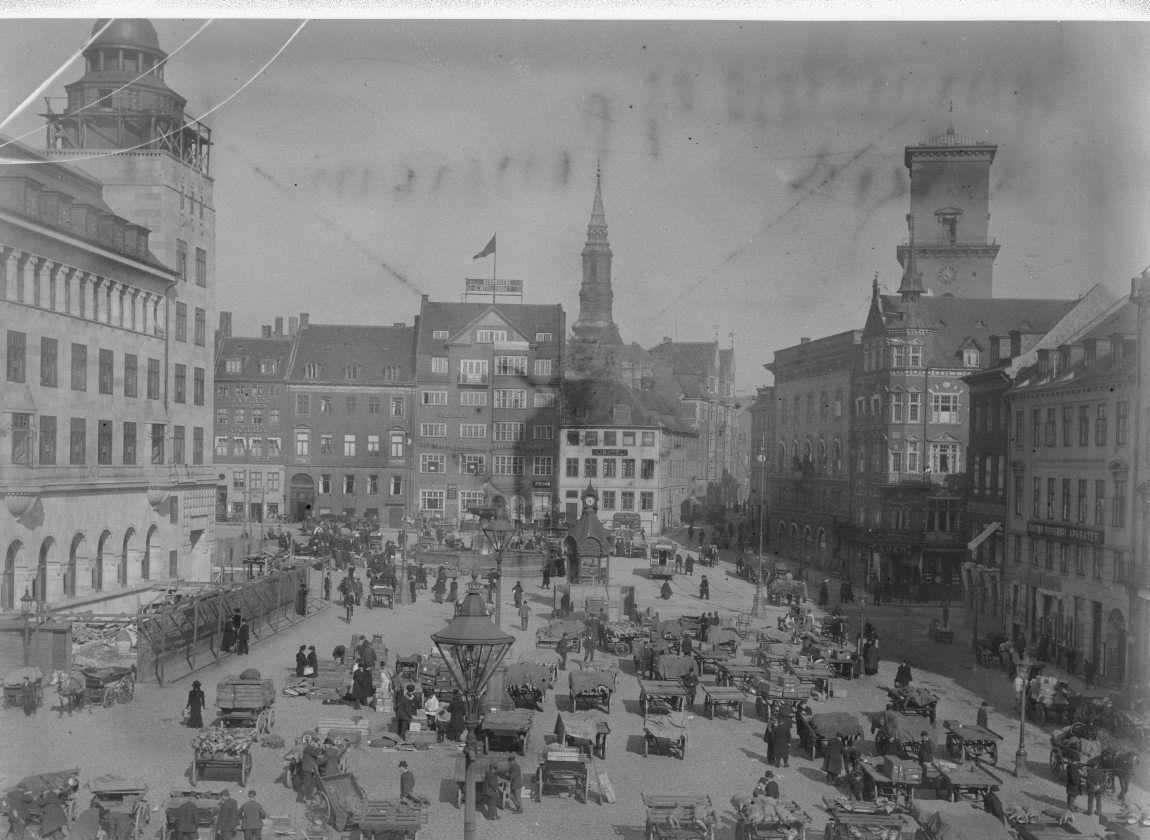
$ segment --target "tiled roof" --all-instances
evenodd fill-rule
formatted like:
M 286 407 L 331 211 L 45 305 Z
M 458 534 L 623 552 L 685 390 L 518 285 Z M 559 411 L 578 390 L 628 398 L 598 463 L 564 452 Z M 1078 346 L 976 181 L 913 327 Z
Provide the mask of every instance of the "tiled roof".
M 490 310 L 520 334 L 523 340 L 534 342 L 537 332 L 550 332 L 554 340 L 563 341 L 563 320 L 561 307 L 555 305 L 482 303 L 464 302 L 439 302 L 423 301 L 418 328 L 418 350 L 422 352 L 441 349 L 446 340 L 432 338 L 435 331 L 446 331 L 452 339 L 470 325 L 478 320 Z
M 294 340 L 291 336 L 275 338 L 253 338 L 229 336 L 223 339 L 216 357 L 216 372 L 215 377 L 217 381 L 282 381 L 290 359 L 292 346 Z M 227 373 L 225 360 L 236 358 L 242 359 L 242 371 L 238 373 Z M 261 374 L 261 359 L 277 359 L 274 373 Z
M 288 378 L 292 383 L 319 382 L 366 385 L 401 385 L 413 382 L 413 366 L 412 351 L 413 327 L 311 324 L 300 330 L 298 344 Z M 310 363 L 320 363 L 320 374 L 316 379 L 304 378 L 304 367 Z M 360 366 L 356 378 L 351 380 L 345 378 L 345 366 L 353 364 Z
M 660 357 L 672 365 L 672 370 L 675 375 L 691 375 L 706 376 L 713 371 L 717 346 L 717 342 L 684 342 L 666 341 L 650 350 L 653 355 Z
M 1084 385 L 1100 381 L 1122 380 L 1137 375 L 1137 352 L 1131 348 L 1138 333 L 1137 305 L 1127 298 L 1115 307 L 1111 313 L 1063 343 L 1068 346 L 1079 347 L 1087 340 L 1108 340 L 1116 334 L 1124 336 L 1126 346 L 1117 355 L 1113 346 L 1103 345 L 1092 362 L 1088 364 L 1084 353 L 1078 353 L 1074 362 L 1065 368 L 1054 367 L 1054 374 L 1042 373 L 1038 364 L 1030 365 L 1019 373 L 1012 390 L 1025 390 L 1050 386 L 1063 386 L 1067 384 Z M 1059 350 L 1051 348 L 1052 358 L 1057 356 Z
M 569 379 L 564 382 L 563 425 L 598 426 L 649 426 L 685 432 L 694 431 L 679 417 L 679 404 L 655 388 L 648 389 L 632 388 L 622 383 L 597 379 Z M 618 421 L 615 409 L 619 405 L 630 406 L 630 420 L 626 422 Z

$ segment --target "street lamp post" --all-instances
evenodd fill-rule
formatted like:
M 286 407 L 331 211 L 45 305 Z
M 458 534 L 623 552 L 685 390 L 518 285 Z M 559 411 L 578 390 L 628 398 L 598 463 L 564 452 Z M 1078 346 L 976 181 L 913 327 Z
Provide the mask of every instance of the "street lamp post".
M 506 508 L 506 502 L 503 496 L 496 496 L 493 501 L 494 505 L 494 516 L 484 520 L 481 526 L 481 531 L 494 552 L 496 561 L 495 600 L 495 623 L 497 627 L 501 627 L 501 603 L 502 567 L 505 551 L 513 534 L 517 530 L 517 526 L 508 519 Z
M 1015 754 L 1015 769 L 1014 774 L 1016 778 L 1022 778 L 1028 775 L 1027 758 L 1025 747 L 1025 736 L 1026 710 L 1028 695 L 1029 681 L 1024 678 L 1022 691 L 1019 698 L 1020 714 L 1019 719 L 1020 727 L 1018 748 Z M 1019 668 L 1022 669 L 1022 663 L 1019 663 Z
M 24 623 L 23 648 L 23 664 L 26 668 L 30 666 L 30 645 L 31 641 L 30 628 L 31 617 L 34 610 L 35 600 L 31 595 L 27 587 L 24 594 L 20 600 L 21 610 Z
M 760 477 L 760 485 L 758 535 L 758 567 L 755 577 L 755 590 L 752 611 L 752 617 L 760 617 L 762 609 L 761 583 L 763 572 L 764 534 L 766 525 L 765 518 L 765 473 L 766 453 L 761 449 L 756 459 L 759 465 Z
M 473 731 L 480 720 L 480 702 L 489 682 L 515 639 L 497 628 L 488 617 L 477 574 L 473 571 L 472 580 L 457 615 L 440 631 L 430 636 L 443 658 L 455 684 L 462 695 L 467 708 L 466 719 L 467 734 L 464 748 L 465 772 L 464 840 L 475 840 L 476 833 L 475 816 L 475 764 L 480 750 Z

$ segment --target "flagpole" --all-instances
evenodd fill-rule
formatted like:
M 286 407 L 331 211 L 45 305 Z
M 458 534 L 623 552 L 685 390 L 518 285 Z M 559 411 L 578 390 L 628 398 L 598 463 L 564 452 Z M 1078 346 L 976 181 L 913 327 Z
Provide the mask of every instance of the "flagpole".
M 493 252 L 493 283 L 492 290 L 493 298 L 492 302 L 494 306 L 496 302 L 496 291 L 497 269 L 497 245 Z

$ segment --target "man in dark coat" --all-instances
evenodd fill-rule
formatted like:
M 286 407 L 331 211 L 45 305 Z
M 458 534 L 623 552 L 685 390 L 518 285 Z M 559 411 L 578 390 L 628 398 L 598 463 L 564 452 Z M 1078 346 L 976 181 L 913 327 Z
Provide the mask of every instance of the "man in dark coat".
M 323 581 L 323 596 L 326 601 L 331 601 L 332 581 L 330 571 L 325 571 Z
M 876 675 L 878 671 L 879 661 L 879 656 L 877 643 L 871 642 L 865 645 L 863 651 L 863 657 L 864 673 L 867 675 Z
M 410 803 L 419 806 L 425 806 L 429 804 L 428 800 L 420 796 L 415 793 L 415 778 L 406 761 L 400 761 L 397 767 L 401 770 L 400 779 L 400 801 Z
M 681 654 L 684 656 L 692 656 L 693 650 L 693 643 L 691 637 L 688 635 L 683 635 L 681 642 Z
M 836 734 L 833 738 L 829 739 L 825 748 L 823 768 L 827 775 L 827 783 L 836 784 L 839 777 L 843 771 L 843 762 L 845 748 L 840 734 Z
M 256 793 L 253 789 L 248 791 L 248 800 L 239 809 L 240 826 L 244 834 L 244 840 L 260 840 L 262 833 L 263 821 L 268 817 L 262 805 L 256 801 Z
M 305 801 L 309 800 L 313 794 L 318 781 L 322 756 L 322 749 L 312 738 L 308 738 L 305 742 L 301 752 L 300 773 L 300 792 Z
M 188 798 L 176 809 L 176 818 L 175 835 L 178 840 L 197 840 L 199 825 L 199 813 L 195 802 Z
M 559 670 L 566 670 L 567 661 L 567 657 L 569 650 L 569 643 L 567 633 L 564 632 L 556 645 L 556 651 L 560 658 Z
M 447 726 L 446 736 L 453 741 L 458 741 L 465 728 L 466 705 L 459 692 L 455 691 L 448 705 L 449 718 Z
M 9 834 L 12 840 L 24 840 L 27 822 L 36 805 L 33 794 L 28 790 L 21 788 L 14 788 L 6 793 L 6 802 L 9 818 Z
M 250 626 L 246 620 L 242 620 L 237 631 L 236 642 L 236 651 L 237 655 L 246 655 L 249 653 L 250 631 Z
M 523 779 L 522 768 L 518 763 L 515 755 L 513 753 L 509 759 L 508 775 L 510 787 L 510 793 L 511 803 L 517 813 L 522 815 L 523 809 L 521 794 L 523 783 Z
M 397 733 L 404 742 L 406 737 L 411 722 L 416 716 L 418 712 L 418 705 L 413 694 L 414 686 L 410 683 L 405 686 L 404 693 L 399 696 L 396 702 Z
M 903 659 L 897 670 L 894 683 L 896 688 L 908 688 L 912 680 L 911 670 L 907 660 Z
M 481 803 L 486 817 L 491 820 L 497 820 L 501 818 L 498 812 L 498 806 L 500 797 L 499 788 L 499 776 L 494 764 L 489 764 L 485 774 L 483 782 Z
M 39 700 L 37 695 L 36 686 L 32 684 L 29 678 L 25 676 L 22 681 L 21 692 L 22 706 L 25 716 L 35 715 L 38 706 Z
M 375 690 L 372 678 L 371 671 L 359 665 L 353 672 L 352 681 L 352 695 L 355 709 L 360 709 L 362 703 L 370 703 L 370 698 L 374 695 Z
M 224 789 L 221 794 L 222 798 L 220 802 L 215 825 L 215 831 L 216 840 L 234 840 L 239 823 L 239 807 L 237 801 L 232 798 L 228 789 Z
M 931 740 L 930 735 L 927 731 L 922 731 L 918 745 L 918 759 L 923 772 L 923 778 L 926 778 L 926 769 L 933 760 L 934 746 Z
M 774 748 L 775 758 L 775 766 L 789 766 L 789 753 L 791 734 L 788 718 L 779 718 L 771 731 L 771 741 Z
M 707 576 L 703 575 L 701 578 L 699 586 L 699 598 L 709 600 L 710 598 L 710 591 L 709 582 Z
M 983 728 L 988 728 L 988 705 L 987 701 L 983 701 L 978 709 L 976 719 L 976 725 L 977 725 Z
M 304 677 L 304 671 L 307 665 L 307 646 L 301 644 L 295 656 L 295 675 L 298 677 Z
M 517 610 L 522 601 L 523 592 L 523 588 L 520 581 L 517 581 L 512 591 L 514 605 Z
M 687 694 L 686 699 L 688 707 L 693 709 L 695 702 L 699 680 L 698 676 L 693 669 L 681 677 L 681 681 Z
M 102 822 L 105 810 L 97 799 L 93 799 L 89 807 L 79 813 L 72 825 L 70 833 L 71 840 L 98 840 Z
M 314 679 L 318 673 L 318 655 L 314 646 L 309 646 L 306 657 L 305 668 L 310 669 L 309 675 Z

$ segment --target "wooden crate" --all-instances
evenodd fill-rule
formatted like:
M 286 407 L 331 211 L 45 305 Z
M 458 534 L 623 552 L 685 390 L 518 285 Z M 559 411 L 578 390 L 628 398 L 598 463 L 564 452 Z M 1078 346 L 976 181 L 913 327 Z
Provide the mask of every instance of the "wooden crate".
M 243 680 L 237 677 L 229 677 L 216 685 L 216 707 L 227 709 L 261 709 L 272 705 L 275 700 L 275 692 L 273 680 Z
M 358 814 L 358 826 L 362 831 L 381 832 L 417 832 L 422 825 L 427 823 L 429 818 L 427 809 L 408 803 L 402 803 L 392 800 L 378 800 L 368 799 L 364 805 L 362 814 Z
M 340 718 L 321 718 L 317 721 L 316 730 L 320 738 L 330 737 L 337 738 L 345 738 L 352 743 L 366 742 L 370 736 L 370 724 L 365 718 L 358 721 Z

